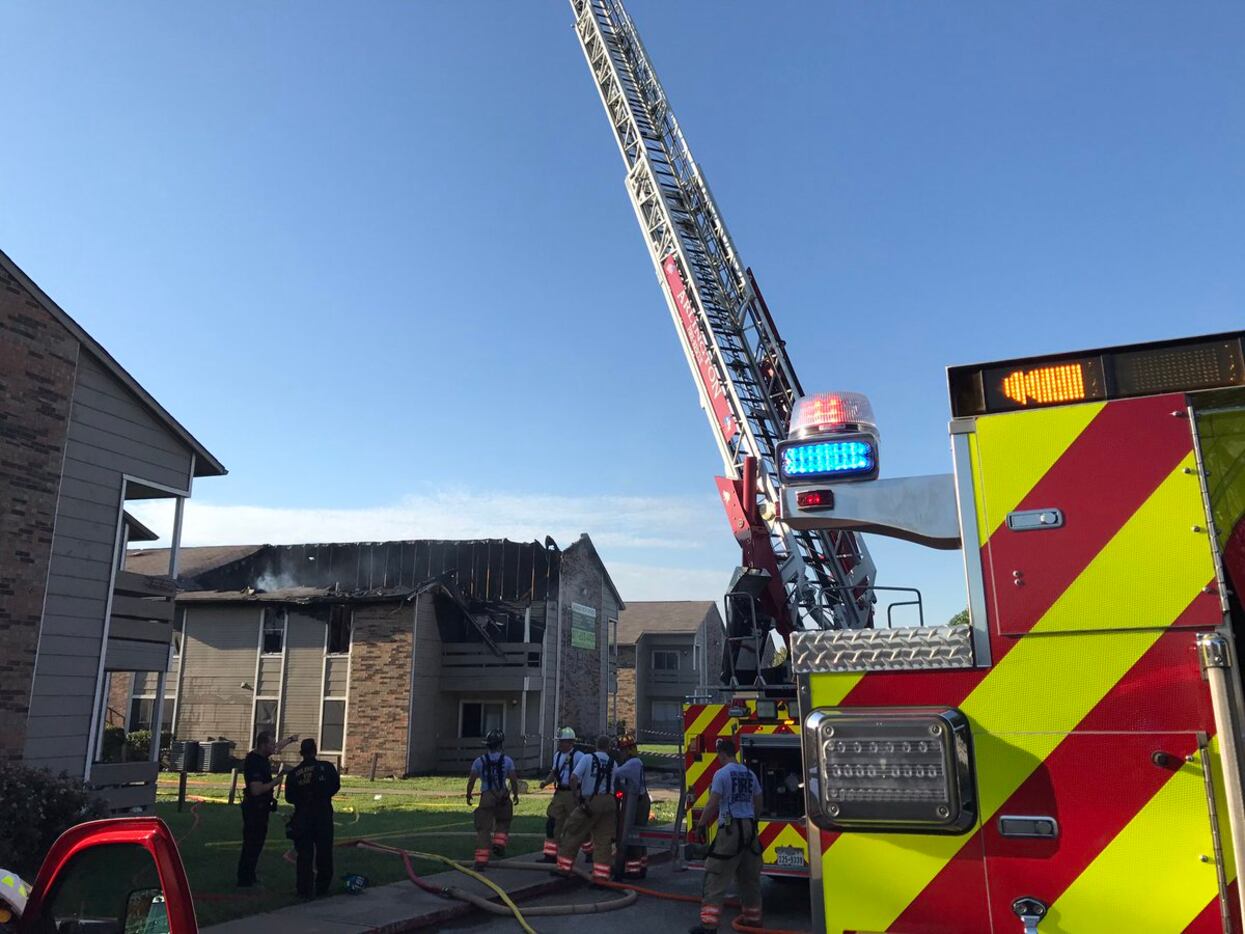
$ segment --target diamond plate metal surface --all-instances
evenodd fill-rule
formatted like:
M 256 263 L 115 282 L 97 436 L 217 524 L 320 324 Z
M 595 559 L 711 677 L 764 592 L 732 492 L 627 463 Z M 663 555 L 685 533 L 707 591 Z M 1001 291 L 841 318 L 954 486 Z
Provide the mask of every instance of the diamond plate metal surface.
M 972 628 L 966 625 L 951 626 L 802 632 L 791 635 L 793 671 L 798 674 L 842 672 L 952 669 L 973 667 Z

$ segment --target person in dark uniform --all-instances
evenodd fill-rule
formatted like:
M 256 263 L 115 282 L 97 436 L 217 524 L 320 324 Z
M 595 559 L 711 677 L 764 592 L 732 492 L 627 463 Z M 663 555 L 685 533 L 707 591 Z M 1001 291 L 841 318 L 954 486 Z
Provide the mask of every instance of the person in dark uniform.
M 254 749 L 245 756 L 243 768 L 243 793 L 241 803 L 243 826 L 243 841 L 237 869 L 237 886 L 250 887 L 257 883 L 256 869 L 267 835 L 269 814 L 278 807 L 273 792 L 281 784 L 284 765 L 280 766 L 274 779 L 270 761 L 271 757 L 295 741 L 296 737 L 292 736 L 276 745 L 268 732 L 261 732 L 257 735 Z
M 332 764 L 316 759 L 317 749 L 315 741 L 307 737 L 300 745 L 301 763 L 290 772 L 286 781 L 285 800 L 295 807 L 290 822 L 290 834 L 296 850 L 296 883 L 298 896 L 306 899 L 327 894 L 331 885 L 333 872 L 333 815 L 332 798 L 341 788 L 337 770 Z

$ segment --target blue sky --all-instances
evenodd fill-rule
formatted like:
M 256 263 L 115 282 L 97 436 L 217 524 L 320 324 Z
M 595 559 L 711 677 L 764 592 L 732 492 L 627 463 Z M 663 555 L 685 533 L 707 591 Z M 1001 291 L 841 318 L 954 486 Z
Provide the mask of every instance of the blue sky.
M 716 597 L 737 557 L 713 492 L 718 459 L 622 185 L 622 166 L 561 1 L 141 4 L 9 0 L 0 70 L 8 143 L 0 149 L 0 245 L 230 467 L 230 477 L 199 484 L 187 528 L 187 542 L 480 535 L 594 534 L 626 597 Z M 873 397 L 883 436 L 884 473 L 893 476 L 947 471 L 945 365 L 1236 327 L 1245 322 L 1245 5 L 1229 2 L 846 2 L 823 4 L 631 1 L 630 8 L 745 259 L 756 270 L 806 389 L 853 388 Z M 875 544 L 883 583 L 918 583 L 938 617 L 964 605 L 958 558 Z

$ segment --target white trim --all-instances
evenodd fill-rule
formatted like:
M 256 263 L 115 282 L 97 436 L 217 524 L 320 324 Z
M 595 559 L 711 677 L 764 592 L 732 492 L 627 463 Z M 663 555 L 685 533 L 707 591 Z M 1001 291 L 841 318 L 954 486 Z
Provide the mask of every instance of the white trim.
M 172 497 L 178 497 L 189 498 L 190 494 L 190 489 L 182 490 L 159 482 L 151 481 L 135 475 L 122 473 L 122 479 L 148 488 L 157 490 L 168 493 Z
M 107 647 L 110 629 L 111 612 L 115 590 L 120 548 L 124 523 L 124 510 L 128 480 L 127 475 L 122 475 L 118 491 L 117 514 L 117 524 L 103 619 L 92 716 L 88 734 L 83 780 L 89 782 L 92 764 L 102 752 L 103 732 L 101 723 L 106 699 L 103 689 L 106 672 Z
M 258 725 L 257 711 L 258 703 L 263 702 L 272 702 L 277 705 L 274 714 L 272 742 L 277 743 L 280 726 L 279 718 L 280 712 L 280 698 L 272 695 L 257 696 L 253 696 L 252 709 L 252 733 L 249 748 L 254 748 L 255 738 L 255 729 Z
M 252 712 L 247 742 L 249 750 L 255 748 L 256 726 L 255 707 L 259 697 L 260 668 L 262 656 L 263 624 L 265 609 L 261 604 L 259 610 L 257 649 L 253 681 L 251 686 Z
M 322 745 L 323 735 L 323 714 L 324 702 L 327 698 L 327 669 L 329 626 L 331 619 L 331 608 L 330 616 L 326 623 L 324 631 L 321 670 L 321 683 L 320 700 L 317 713 L 317 723 L 316 742 L 318 751 Z
M 338 764 L 340 770 L 344 771 L 347 766 L 347 754 L 349 738 L 350 706 L 352 655 L 347 652 L 346 659 L 346 706 L 343 713 L 342 744 L 343 748 L 339 752 L 340 757 Z M 351 648 L 353 648 L 353 631 L 354 627 L 353 610 L 351 610 L 350 634 L 351 638 Z
M 182 649 L 179 655 L 176 689 L 174 697 L 174 705 L 170 727 L 171 743 L 176 737 L 176 732 L 178 716 L 180 709 L 187 644 L 189 620 L 189 608 L 183 608 L 182 627 Z
M 326 630 L 324 655 L 326 659 L 332 657 L 350 657 L 353 647 L 354 615 L 353 608 L 348 604 L 330 604 L 329 617 L 326 623 Z M 334 607 L 341 607 L 347 612 L 348 646 L 346 652 L 330 652 L 328 648 L 329 642 L 329 636 L 332 626 L 332 615 Z
M 322 697 L 320 715 L 321 721 L 320 734 L 317 740 L 317 751 L 344 756 L 346 741 L 346 728 L 348 720 L 349 703 L 348 698 L 338 696 Z M 342 727 L 342 748 L 338 749 L 322 748 L 323 736 L 323 708 L 329 702 L 341 702 L 343 706 Z
M 278 688 L 278 700 L 277 721 L 275 727 L 276 731 L 279 736 L 284 734 L 284 725 L 282 719 L 284 711 L 284 697 L 286 690 L 286 670 L 288 653 L 289 619 L 288 607 L 281 607 L 283 619 L 282 649 Z
M 464 698 L 459 700 L 458 715 L 458 726 L 456 739 L 467 739 L 484 738 L 485 733 L 480 737 L 464 737 L 462 733 L 463 725 L 463 708 L 468 703 L 485 705 L 490 704 L 502 707 L 501 729 L 504 734 L 506 727 L 506 716 L 507 704 L 505 700 L 474 698 Z M 483 728 L 483 709 L 482 711 L 482 730 Z
M 279 656 L 283 657 L 285 653 L 285 646 L 288 612 L 285 607 L 277 605 L 263 607 L 261 619 L 261 631 L 259 648 L 261 657 L 274 658 Z M 280 652 L 264 652 L 264 623 L 266 614 L 270 611 L 282 613 L 281 625 L 282 633 L 282 647 Z

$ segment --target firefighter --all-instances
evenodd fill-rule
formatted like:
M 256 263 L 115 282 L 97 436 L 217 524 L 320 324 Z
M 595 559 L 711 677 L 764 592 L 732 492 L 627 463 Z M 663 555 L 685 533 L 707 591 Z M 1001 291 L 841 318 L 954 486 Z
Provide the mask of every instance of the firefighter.
M 473 815 L 476 832 L 475 867 L 479 871 L 487 868 L 491 854 L 500 858 L 504 857 L 513 815 L 513 807 L 518 804 L 519 796 L 517 772 L 513 760 L 503 752 L 504 734 L 499 730 L 491 730 L 486 737 L 486 753 L 478 757 L 472 764 L 467 785 L 466 796 L 468 805 L 472 806 L 476 781 L 481 783 L 480 802 Z
M 243 771 L 244 784 L 241 805 L 243 823 L 242 844 L 237 870 L 237 887 L 250 887 L 257 884 L 256 869 L 267 835 L 269 814 L 278 808 L 274 793 L 283 780 L 284 764 L 280 765 L 274 779 L 270 758 L 295 741 L 297 737 L 292 736 L 277 744 L 265 730 L 257 735 L 254 749 L 245 756 Z
M 625 735 L 618 740 L 617 748 L 622 761 L 615 769 L 615 783 L 620 792 L 634 793 L 636 797 L 634 817 L 635 826 L 647 826 L 651 809 L 651 799 L 647 788 L 644 762 L 639 758 L 635 736 Z M 647 876 L 647 848 L 643 846 L 629 846 L 625 855 L 624 878 L 641 879 Z
M 296 884 L 298 896 L 306 899 L 327 894 L 331 885 L 333 870 L 333 815 L 332 798 L 340 789 L 340 780 L 336 769 L 332 764 L 316 759 L 317 747 L 314 739 L 306 738 L 300 745 L 301 763 L 290 772 L 286 780 L 285 800 L 295 807 L 287 831 L 296 849 Z
M 593 850 L 593 881 L 608 881 L 611 873 L 610 861 L 617 817 L 617 807 L 614 795 L 614 760 L 610 754 L 611 739 L 606 735 L 599 735 L 596 741 L 596 751 L 580 758 L 573 771 L 571 779 L 572 792 L 576 805 L 568 819 L 558 848 L 557 873 L 569 876 L 576 854 L 583 843 L 591 838 Z
M 746 925 L 760 928 L 762 919 L 761 900 L 761 848 L 757 832 L 757 814 L 762 806 L 762 787 L 754 772 L 735 760 L 736 748 L 733 739 L 722 737 L 717 742 L 715 748 L 721 766 L 712 779 L 710 798 L 696 826 L 697 838 L 704 840 L 709 823 L 717 819 L 717 832 L 705 861 L 705 872 L 699 923 L 688 934 L 710 934 L 717 931 L 727 889 L 733 878 L 742 906 L 742 921 Z
M 543 851 L 543 861 L 548 862 L 557 862 L 558 843 L 565 828 L 567 819 L 576 804 L 571 788 L 571 776 L 579 756 L 574 751 L 574 743 L 577 738 L 573 728 L 565 727 L 558 732 L 557 750 L 554 754 L 550 772 L 540 785 L 541 790 L 550 785 L 554 786 L 553 798 L 547 810 L 546 835 Z

